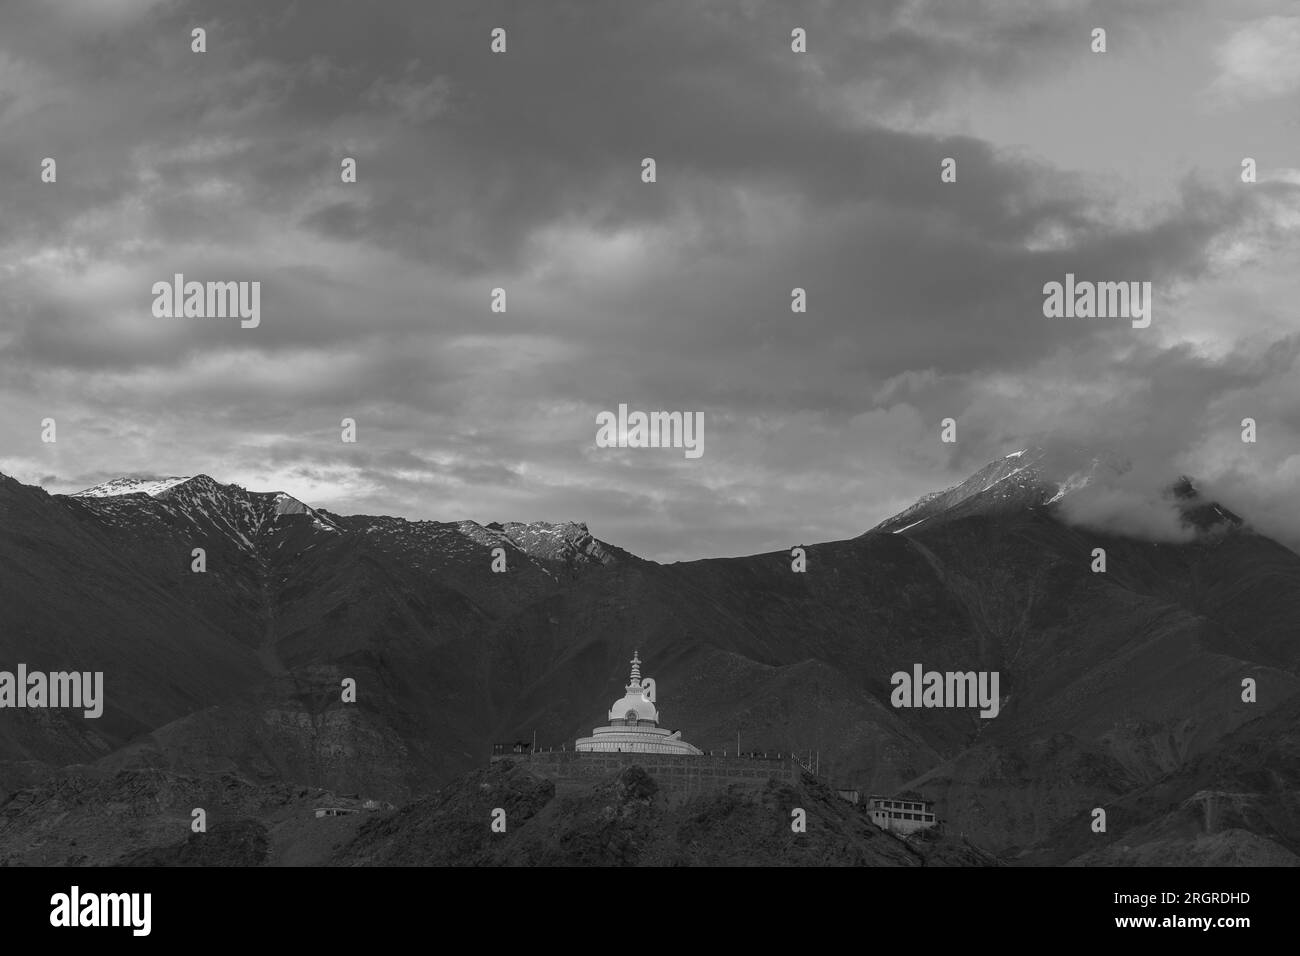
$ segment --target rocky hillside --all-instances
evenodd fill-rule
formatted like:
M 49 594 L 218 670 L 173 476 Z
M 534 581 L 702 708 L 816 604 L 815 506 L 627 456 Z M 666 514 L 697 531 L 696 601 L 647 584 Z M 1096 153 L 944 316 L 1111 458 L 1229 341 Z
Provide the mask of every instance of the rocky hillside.
M 737 790 L 697 796 L 683 803 L 665 801 L 656 780 L 636 765 L 580 793 L 556 797 L 554 784 L 529 772 L 526 764 L 506 760 L 457 781 L 435 795 L 365 824 L 352 842 L 340 850 L 333 862 L 346 865 L 572 866 L 858 866 L 993 865 L 995 859 L 973 847 L 936 834 L 905 841 L 876 828 L 861 809 L 842 800 L 810 778 L 795 788 L 772 781 L 758 794 Z M 791 811 L 797 807 L 806 810 L 807 832 L 791 832 Z M 495 809 L 505 810 L 505 832 L 492 832 L 490 822 Z
M 1297 724 L 1300 661 L 1300 557 L 1179 480 L 1168 495 L 1188 527 L 1176 543 L 1077 526 L 1062 505 L 1124 471 L 1122 463 L 1031 449 L 1002 459 L 859 537 L 806 547 L 806 571 L 793 571 L 790 552 L 656 565 L 599 540 L 583 524 L 480 524 L 327 514 L 277 492 L 255 493 L 200 477 L 125 481 L 65 497 L 0 478 L 0 668 L 103 670 L 107 703 L 99 721 L 68 711 L 0 710 L 0 797 L 41 816 L 29 794 L 81 764 L 102 777 L 156 772 L 193 780 L 231 775 L 256 789 L 284 786 L 364 793 L 399 804 L 421 799 L 483 765 L 495 741 L 529 740 L 558 747 L 590 733 L 622 691 L 628 657 L 638 647 L 666 725 L 700 748 L 792 751 L 818 750 L 825 779 L 870 793 L 918 790 L 956 832 L 1012 861 L 1065 863 L 1165 859 L 1287 859 L 1300 851 L 1291 805 L 1295 781 L 1273 769 Z M 897 709 L 890 705 L 891 674 L 917 665 L 941 671 L 998 671 L 1001 701 L 995 720 L 963 708 Z M 1111 808 L 1108 834 L 1092 835 L 1086 821 L 1095 806 Z M 339 689 L 348 678 L 357 684 L 356 703 L 344 703 Z M 193 548 L 205 549 L 206 572 L 192 571 Z M 1093 571 L 1095 548 L 1106 550 L 1106 571 Z M 1255 682 L 1255 700 L 1242 700 L 1242 681 Z

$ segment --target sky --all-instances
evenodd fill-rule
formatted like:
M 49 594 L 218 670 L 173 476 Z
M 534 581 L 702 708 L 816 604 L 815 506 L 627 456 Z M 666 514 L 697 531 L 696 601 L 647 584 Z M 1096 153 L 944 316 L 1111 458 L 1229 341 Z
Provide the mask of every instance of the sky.
M 329 511 L 445 520 L 586 522 L 596 537 L 658 561 L 745 554 L 856 536 L 923 495 L 959 482 L 990 460 L 1044 440 L 1075 442 L 1131 458 L 1151 487 L 1187 473 L 1261 529 L 1295 547 L 1300 541 L 1300 108 L 1300 8 L 1295 3 L 1036 0 L 829 2 L 594 2 L 11 0 L 0 6 L 0 472 L 58 494 L 124 475 L 207 475 L 256 490 L 281 490 Z M 1045 318 L 1043 285 L 1065 278 L 1152 283 L 1152 321 Z M 153 283 L 186 280 L 261 282 L 260 321 L 154 315 Z M 703 449 L 597 447 L 597 415 L 619 408 L 703 414 Z M 807 312 L 791 312 L 793 288 L 806 289 Z M 1257 442 L 1241 441 L 1244 417 L 1257 420 Z M 1257 182 L 1242 182 L 1242 158 L 1256 160 Z M 343 158 L 356 159 L 356 182 L 341 181 Z M 940 441 L 943 419 L 956 420 L 956 442 Z M 491 311 L 493 288 L 506 290 L 506 312 Z M 956 182 L 941 181 L 943 159 L 956 159 Z M 491 51 L 493 28 L 505 29 L 506 52 Z M 793 29 L 806 31 L 806 53 L 791 50 Z M 342 441 L 342 419 L 356 421 L 356 442 Z M 193 28 L 206 30 L 206 52 L 192 50 Z M 56 160 L 56 181 L 42 182 L 43 159 Z M 1094 28 L 1106 30 L 1106 52 L 1093 52 Z M 642 181 L 643 158 L 655 159 L 655 182 Z M 56 441 L 42 441 L 44 419 L 56 421 Z

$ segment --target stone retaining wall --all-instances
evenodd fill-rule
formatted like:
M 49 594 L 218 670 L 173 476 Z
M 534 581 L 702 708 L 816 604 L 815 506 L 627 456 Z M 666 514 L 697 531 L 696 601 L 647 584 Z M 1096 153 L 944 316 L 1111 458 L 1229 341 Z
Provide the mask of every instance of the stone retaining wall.
M 563 751 L 521 755 L 513 754 L 494 759 L 511 759 L 552 780 L 558 793 L 587 787 L 603 778 L 611 776 L 632 765 L 640 766 L 652 777 L 663 791 L 678 795 L 689 795 L 725 789 L 734 783 L 755 791 L 765 788 L 770 778 L 792 785 L 799 781 L 798 768 L 790 758 L 768 759 L 734 756 L 667 755 L 648 753 L 619 753 Z

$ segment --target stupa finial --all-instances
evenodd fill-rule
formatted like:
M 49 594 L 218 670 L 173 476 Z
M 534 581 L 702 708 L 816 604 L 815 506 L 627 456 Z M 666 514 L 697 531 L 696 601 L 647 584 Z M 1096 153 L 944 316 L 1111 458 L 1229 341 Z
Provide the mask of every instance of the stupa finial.
M 631 661 L 632 667 L 631 672 L 630 683 L 639 686 L 641 678 L 640 673 L 640 666 L 641 662 L 639 658 L 639 651 L 634 650 L 634 656 Z

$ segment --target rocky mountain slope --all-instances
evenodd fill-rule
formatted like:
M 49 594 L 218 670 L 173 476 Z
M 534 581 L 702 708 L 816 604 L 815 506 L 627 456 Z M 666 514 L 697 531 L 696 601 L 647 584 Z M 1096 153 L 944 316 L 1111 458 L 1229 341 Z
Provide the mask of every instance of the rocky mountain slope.
M 526 764 L 503 761 L 465 777 L 431 797 L 367 822 L 331 862 L 344 865 L 745 866 L 834 866 L 994 865 L 995 860 L 977 849 L 940 835 L 905 841 L 877 829 L 862 811 L 808 778 L 796 788 L 773 781 L 757 794 L 735 790 L 698 796 L 681 804 L 664 801 L 657 781 L 636 765 L 577 794 L 557 797 L 552 782 L 529 773 Z M 790 826 L 792 808 L 805 809 L 808 830 L 795 834 Z M 505 811 L 506 832 L 492 833 L 488 822 L 497 807 Z
M 1300 558 L 1180 481 L 1169 492 L 1190 531 L 1176 544 L 1075 526 L 1061 505 L 1125 469 L 1103 457 L 1027 448 L 853 539 L 808 546 L 806 572 L 793 572 L 789 552 L 658 565 L 597 540 L 584 525 L 422 522 L 321 512 L 278 492 L 256 493 L 201 477 L 122 481 L 64 497 L 0 478 L 0 666 L 105 671 L 106 711 L 96 722 L 66 711 L 0 710 L 0 813 L 66 774 L 162 773 L 203 780 L 229 775 L 251 787 L 300 786 L 409 802 L 482 766 L 495 740 L 566 744 L 603 722 L 635 646 L 656 680 L 665 721 L 702 749 L 753 749 L 820 751 L 823 776 L 834 784 L 887 793 L 910 787 L 926 795 L 956 832 L 1014 861 L 1106 863 L 1158 860 L 1287 859 L 1300 852 L 1292 774 L 1267 769 L 1290 753 L 1276 748 L 1295 731 L 1300 662 Z M 998 670 L 1002 709 L 992 721 L 969 709 L 894 709 L 889 677 L 918 663 L 931 670 Z M 1107 835 L 1091 834 L 1087 814 L 1098 805 L 1113 809 Z M 356 704 L 340 700 L 345 677 L 357 681 Z M 206 550 L 207 572 L 192 571 L 193 548 Z M 1241 700 L 1244 678 L 1257 682 L 1257 701 Z M 1091 570 L 1097 547 L 1108 555 L 1104 574 Z M 508 570 L 491 570 L 498 547 Z

